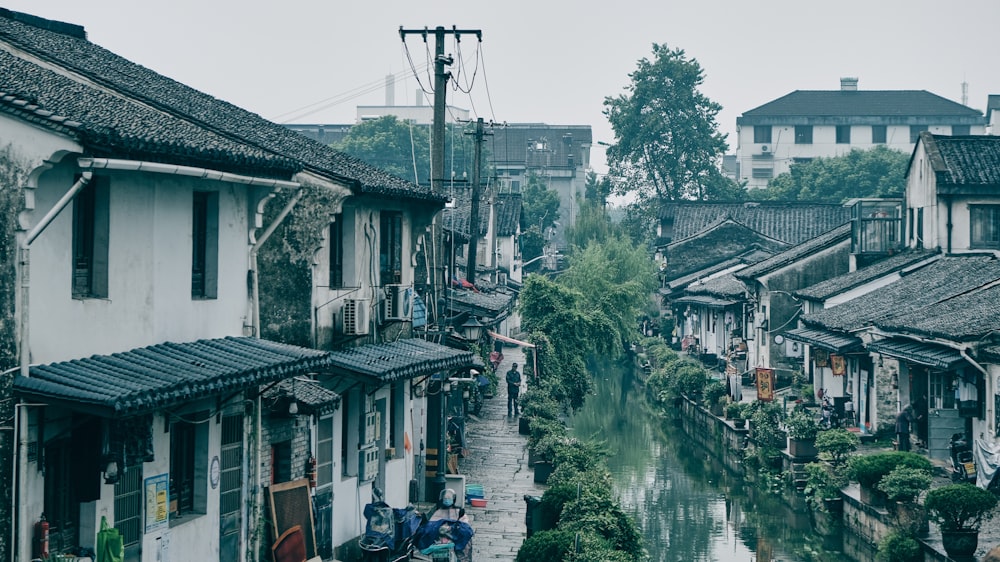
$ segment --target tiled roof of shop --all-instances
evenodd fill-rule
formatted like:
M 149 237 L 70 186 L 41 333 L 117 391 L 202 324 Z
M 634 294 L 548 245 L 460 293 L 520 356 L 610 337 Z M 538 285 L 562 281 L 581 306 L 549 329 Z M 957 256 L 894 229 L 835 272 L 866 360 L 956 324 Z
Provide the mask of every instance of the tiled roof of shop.
M 1000 286 L 996 285 L 948 298 L 919 309 L 897 314 L 883 321 L 875 322 L 876 326 L 884 331 L 906 333 L 946 339 L 953 341 L 978 341 L 986 335 L 996 332 L 1000 333 Z
M 868 351 L 876 352 L 887 355 L 904 359 L 939 369 L 947 370 L 966 361 L 958 350 L 945 346 L 897 338 L 873 341 L 867 347 Z
M 97 156 L 153 160 L 170 164 L 193 165 L 286 179 L 294 172 L 308 170 L 333 180 L 340 181 L 361 192 L 387 196 L 444 201 L 427 187 L 417 186 L 245 110 L 198 91 L 130 61 L 86 40 L 81 27 L 0 9 L 0 42 L 13 46 L 0 57 L 0 91 L 5 92 L 1 108 L 44 125 L 75 130 L 76 136 Z M 28 56 L 13 55 L 22 52 Z
M 1000 136 L 941 136 L 923 132 L 920 137 L 927 150 L 930 164 L 935 173 L 938 190 L 945 193 L 963 193 L 968 190 L 977 188 L 984 189 L 991 195 L 995 195 L 1000 187 Z
M 838 353 L 859 349 L 863 347 L 861 339 L 850 335 L 822 330 L 801 327 L 784 332 L 785 336 L 790 339 L 803 342 L 809 345 L 821 348 L 830 351 Z
M 522 196 L 518 193 L 505 193 L 496 195 L 496 210 L 497 236 L 513 236 L 517 234 L 522 208 Z
M 1000 261 L 991 256 L 947 256 L 908 273 L 895 282 L 837 306 L 802 316 L 802 322 L 809 326 L 817 326 L 846 332 L 867 326 L 893 323 L 892 318 L 918 314 L 927 307 L 979 288 L 1000 278 Z
M 801 290 L 794 292 L 795 296 L 808 299 L 821 301 L 841 293 L 865 284 L 878 278 L 901 270 L 928 258 L 935 254 L 929 251 L 920 249 L 909 249 L 854 271 L 821 282 Z
M 851 224 L 844 224 L 824 234 L 795 246 L 737 272 L 736 277 L 740 279 L 751 279 L 771 272 L 802 259 L 815 254 L 820 251 L 837 245 L 850 240 Z
M 123 352 L 31 367 L 29 377 L 16 376 L 14 382 L 15 392 L 42 400 L 63 401 L 106 410 L 109 416 L 130 416 L 180 404 L 195 399 L 235 392 L 321 368 L 328 362 L 328 353 L 254 338 L 229 337 L 184 343 L 165 343 Z
M 710 295 L 722 298 L 733 298 L 740 299 L 746 294 L 746 287 L 742 281 L 738 280 L 734 274 L 726 274 L 718 277 L 701 282 L 692 283 L 686 287 L 685 293 L 692 295 Z
M 796 90 L 772 101 L 744 112 L 738 122 L 744 117 L 783 117 L 806 116 L 814 117 L 831 116 L 869 116 L 873 117 L 908 116 L 942 117 L 947 116 L 982 117 L 981 112 L 924 90 L 858 90 L 854 91 L 832 90 Z
M 277 401 L 285 406 L 294 397 L 295 401 L 302 405 L 301 414 L 324 414 L 332 412 L 340 405 L 341 398 L 337 393 L 322 386 L 317 381 L 309 379 L 292 377 L 287 379 L 283 379 L 264 391 L 263 397 L 268 400 Z
M 388 382 L 468 367 L 475 366 L 473 353 L 467 351 L 455 349 L 420 339 L 412 338 L 381 344 L 367 345 L 330 353 L 330 362 L 334 370 L 346 371 L 350 374 L 370 377 L 384 382 Z
M 693 236 L 669 244 L 666 248 L 667 267 L 663 273 L 666 280 L 672 280 L 698 272 L 738 257 L 744 257 L 744 263 L 753 263 L 787 248 L 787 244 L 771 239 L 743 225 L 727 219 Z
M 763 235 L 788 244 L 797 244 L 813 238 L 850 221 L 852 209 L 838 204 L 752 202 L 693 202 L 681 201 L 664 204 L 660 210 L 660 221 L 672 224 L 669 235 L 672 241 L 679 241 L 698 234 L 723 218 L 729 218 Z

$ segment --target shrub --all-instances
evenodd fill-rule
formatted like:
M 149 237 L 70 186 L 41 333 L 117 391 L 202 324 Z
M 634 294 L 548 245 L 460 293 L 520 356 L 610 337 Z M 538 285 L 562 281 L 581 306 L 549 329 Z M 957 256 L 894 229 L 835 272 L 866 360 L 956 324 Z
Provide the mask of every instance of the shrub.
M 898 466 L 890 471 L 877 485 L 878 489 L 885 493 L 888 499 L 901 502 L 912 502 L 923 492 L 929 489 L 932 479 L 930 472 L 920 469 Z
M 757 400 L 748 406 L 750 412 L 749 417 L 751 434 L 756 444 L 764 449 L 783 449 L 786 444 L 779 427 L 783 412 L 781 405 L 774 402 L 764 402 Z
M 702 393 L 705 407 L 710 408 L 720 403 L 720 399 L 721 399 L 727 396 L 725 384 L 717 380 L 713 380 L 704 385 Z
M 725 412 L 726 416 L 730 419 L 745 419 L 744 417 L 745 407 L 744 403 L 738 402 L 732 402 L 726 406 Z
M 535 388 L 525 393 L 520 399 L 520 404 L 522 416 L 534 418 L 541 418 L 555 420 L 559 417 L 561 410 L 558 402 L 543 388 Z
M 572 549 L 575 539 L 575 533 L 564 530 L 548 530 L 535 533 L 523 542 L 516 557 L 516 562 L 533 562 L 542 560 L 559 561 Z
M 879 543 L 876 558 L 879 562 L 917 562 L 923 560 L 923 554 L 921 546 L 917 540 L 911 536 L 898 532 L 892 532 L 884 537 Z
M 828 460 L 835 466 L 840 466 L 846 461 L 850 454 L 857 450 L 860 444 L 860 440 L 857 435 L 845 429 L 838 428 L 818 432 L 815 445 L 820 454 L 821 458 Z
M 839 498 L 841 489 L 847 485 L 847 479 L 835 469 L 824 463 L 813 462 L 805 465 L 806 477 L 806 484 L 803 492 L 809 504 L 815 509 L 825 511 L 825 504 L 822 500 Z
M 932 468 L 930 461 L 926 458 L 918 454 L 910 452 L 893 451 L 853 457 L 850 462 L 850 474 L 860 485 L 876 491 L 878 483 L 895 468 L 900 467 L 914 468 L 930 472 Z
M 795 410 L 785 421 L 785 425 L 788 431 L 788 436 L 793 439 L 798 440 L 806 440 L 815 439 L 819 430 L 819 425 L 813 416 L 802 410 Z
M 538 452 L 539 443 L 545 438 L 550 436 L 563 437 L 567 435 L 568 431 L 563 423 L 557 420 L 540 417 L 530 419 L 530 433 L 528 439 L 528 446 Z
M 940 524 L 942 530 L 948 531 L 963 530 L 978 530 L 981 523 L 992 518 L 991 510 L 997 505 L 997 498 L 990 492 L 967 483 L 960 483 L 939 487 L 928 492 L 924 504 L 931 518 Z
M 671 379 L 671 389 L 675 395 L 683 395 L 693 398 L 701 394 L 708 380 L 705 369 L 699 364 L 689 361 L 679 362 Z

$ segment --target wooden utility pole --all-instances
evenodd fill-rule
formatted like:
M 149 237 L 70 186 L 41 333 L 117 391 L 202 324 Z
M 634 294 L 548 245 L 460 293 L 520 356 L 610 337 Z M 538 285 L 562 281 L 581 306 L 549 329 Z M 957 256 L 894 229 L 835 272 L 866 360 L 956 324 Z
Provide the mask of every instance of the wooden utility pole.
M 453 63 L 453 57 L 444 55 L 444 40 L 446 35 L 454 35 L 458 41 L 462 34 L 475 34 L 480 42 L 482 41 L 482 30 L 460 30 L 453 26 L 450 30 L 438 25 L 432 33 L 427 27 L 421 30 L 407 30 L 401 26 L 399 32 L 404 43 L 407 35 L 420 34 L 426 43 L 429 34 L 433 33 L 435 40 L 434 74 L 435 74 L 433 119 L 431 141 L 431 187 L 433 192 L 439 194 L 443 192 L 442 183 L 444 179 L 444 145 L 447 83 L 451 75 L 444 67 Z
M 467 254 L 467 268 L 466 277 L 470 282 L 475 283 L 475 275 L 478 249 L 479 229 L 479 213 L 481 194 L 481 169 L 482 147 L 484 137 L 488 134 L 484 130 L 484 123 L 483 118 L 478 118 L 475 131 L 467 134 L 473 134 L 475 142 L 474 161 L 474 166 L 472 178 L 471 205 L 469 223 L 470 237 L 469 248 Z

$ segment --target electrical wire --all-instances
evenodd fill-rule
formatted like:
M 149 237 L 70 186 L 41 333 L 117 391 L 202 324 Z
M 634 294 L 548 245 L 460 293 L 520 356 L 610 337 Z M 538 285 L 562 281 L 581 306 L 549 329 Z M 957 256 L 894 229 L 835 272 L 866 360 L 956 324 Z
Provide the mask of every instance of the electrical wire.
M 484 51 L 482 45 L 480 44 L 477 54 L 477 59 L 482 59 L 483 75 L 483 80 L 491 116 L 491 123 L 498 122 L 495 113 L 492 101 L 487 75 Z
M 275 116 L 273 120 L 277 121 L 282 118 L 289 117 L 281 123 L 288 123 L 329 108 L 338 105 L 351 101 L 365 95 L 380 90 L 384 85 L 384 80 L 375 80 L 358 86 L 345 92 L 330 97 Z M 404 76 L 411 71 L 404 70 L 392 75 L 394 82 Z M 418 71 L 414 68 L 412 72 L 416 73 Z

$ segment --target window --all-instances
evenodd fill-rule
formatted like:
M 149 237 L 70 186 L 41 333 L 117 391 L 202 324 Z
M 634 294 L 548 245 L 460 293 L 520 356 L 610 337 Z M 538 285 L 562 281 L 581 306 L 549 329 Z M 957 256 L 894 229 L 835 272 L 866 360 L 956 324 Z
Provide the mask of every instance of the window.
M 970 135 L 970 125 L 953 125 L 951 129 L 952 129 L 952 135 L 957 136 L 966 136 Z
M 813 140 L 813 130 L 812 126 L 806 125 L 799 126 L 795 126 L 795 144 L 812 144 Z
M 79 192 L 74 201 L 73 214 L 73 263 L 72 296 L 78 298 L 108 298 L 109 191 L 107 178 L 94 176 L 90 182 Z
M 872 129 L 872 144 L 885 144 L 887 141 L 887 127 L 884 125 L 873 125 L 871 129 Z
M 405 421 L 404 413 L 404 399 L 406 392 L 406 387 L 407 383 L 403 382 L 395 383 L 391 388 L 390 395 L 389 430 L 388 428 L 389 446 L 395 450 L 395 454 L 394 458 L 403 458 L 403 437 Z
M 915 143 L 918 141 L 920 133 L 928 130 L 928 126 L 924 125 L 910 125 L 910 143 Z
M 270 483 L 274 484 L 292 481 L 292 450 L 291 441 L 285 441 L 272 444 L 271 449 L 271 474 Z
M 402 282 L 402 214 L 397 212 L 382 212 L 380 219 L 380 283 L 383 287 L 388 284 L 398 284 Z
M 169 507 L 171 524 L 183 522 L 183 517 L 194 514 L 202 514 L 206 513 L 207 455 L 207 424 L 197 424 L 184 421 L 177 421 L 170 424 L 170 456 Z M 191 414 L 191 418 L 203 418 L 208 416 L 207 411 L 195 414 Z
M 773 168 L 752 168 L 752 177 L 759 179 L 768 179 L 773 178 Z
M 115 484 L 114 493 L 114 514 L 115 528 L 120 529 L 126 549 L 133 549 L 137 551 L 143 534 L 142 523 L 143 470 L 140 462 L 120 472 L 119 481 Z
M 344 284 L 343 224 L 342 215 L 337 215 L 329 228 L 329 286 L 332 288 L 342 288 Z
M 213 299 L 217 297 L 218 272 L 218 194 L 214 192 L 204 192 L 196 191 L 193 195 L 192 218 L 192 249 L 191 294 L 192 298 L 201 299 Z
M 1000 249 L 1000 205 L 970 205 L 971 239 L 970 237 L 971 248 L 978 249 Z
M 772 143 L 772 126 L 754 126 L 754 143 Z
M 850 144 L 851 140 L 851 126 L 847 125 L 838 125 L 836 128 L 836 144 Z
M 342 475 L 345 477 L 358 476 L 357 454 L 360 449 L 360 434 L 359 421 L 361 400 L 358 389 L 353 389 L 342 395 L 341 408 L 341 459 Z
M 334 465 L 333 449 L 334 445 L 333 441 L 334 429 L 333 416 L 328 416 L 320 419 L 317 425 L 317 451 L 316 455 L 317 465 L 317 486 L 318 490 L 322 490 L 332 484 Z

